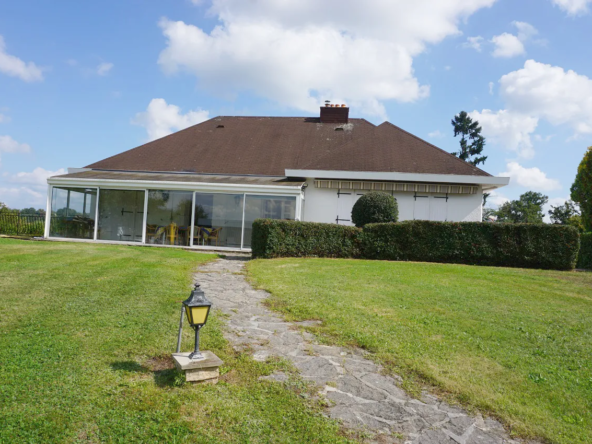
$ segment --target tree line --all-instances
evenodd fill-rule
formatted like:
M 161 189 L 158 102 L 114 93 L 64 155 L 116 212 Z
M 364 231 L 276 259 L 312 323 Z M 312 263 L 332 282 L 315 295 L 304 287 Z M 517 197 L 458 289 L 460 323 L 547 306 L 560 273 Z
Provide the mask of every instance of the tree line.
M 566 201 L 563 205 L 552 206 L 548 213 L 552 224 L 572 225 L 581 232 L 592 231 L 592 147 L 589 147 L 586 152 L 582 161 L 579 166 L 574 182 L 571 188 L 571 200 Z M 548 196 L 534 191 L 528 191 L 516 199 L 504 203 L 496 210 L 488 208 L 483 209 L 483 221 L 490 222 L 535 223 L 543 223 L 544 213 L 543 207 L 548 203 Z M 466 111 L 462 111 L 451 120 L 455 137 L 460 136 L 460 150 L 451 154 L 474 166 L 484 164 L 487 159 L 483 154 L 486 142 L 478 121 L 472 119 Z M 485 206 L 489 193 L 483 193 L 483 207 Z

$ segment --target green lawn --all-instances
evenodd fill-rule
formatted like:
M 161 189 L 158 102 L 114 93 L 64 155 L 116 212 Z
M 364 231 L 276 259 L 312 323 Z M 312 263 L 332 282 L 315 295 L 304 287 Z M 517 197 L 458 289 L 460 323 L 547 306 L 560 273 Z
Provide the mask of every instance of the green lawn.
M 181 301 L 189 295 L 191 273 L 199 263 L 209 260 L 214 256 L 174 249 L 24 241 L 0 239 L 0 443 L 44 443 L 107 442 L 129 443 L 300 442 L 346 442 L 337 425 L 321 416 L 320 408 L 305 399 L 306 389 L 295 377 L 292 390 L 278 384 L 258 381 L 259 377 L 278 369 L 291 371 L 283 362 L 257 363 L 247 356 L 234 353 L 221 335 L 222 315 L 214 312 L 202 333 L 202 346 L 217 353 L 225 362 L 222 380 L 217 386 L 196 386 L 188 383 L 171 367 L 170 354 L 174 350 Z M 191 335 L 187 330 L 183 349 L 191 349 Z
M 375 358 L 386 366 L 387 370 L 401 374 L 408 389 L 417 391 L 421 384 L 428 384 L 445 396 L 499 417 L 516 434 L 526 437 L 539 437 L 554 443 L 592 443 L 592 273 L 561 272 L 419 263 L 318 259 L 280 259 L 251 261 L 247 270 L 254 283 L 274 293 L 269 305 L 295 320 L 318 319 L 324 322 L 311 330 L 327 342 L 360 346 L 374 353 Z

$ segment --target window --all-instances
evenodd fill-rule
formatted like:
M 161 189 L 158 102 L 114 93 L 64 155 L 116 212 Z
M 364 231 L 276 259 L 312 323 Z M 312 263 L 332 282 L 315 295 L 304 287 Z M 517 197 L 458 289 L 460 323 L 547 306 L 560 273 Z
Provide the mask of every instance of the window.
M 50 236 L 55 237 L 86 239 L 94 239 L 95 217 L 97 190 L 88 188 L 72 188 L 54 187 L 52 192 L 51 209 Z
M 251 248 L 252 223 L 255 219 L 264 218 L 291 220 L 295 220 L 296 202 L 296 197 L 272 196 L 247 195 L 245 202 L 245 212 L 244 229 L 243 248 Z
M 103 240 L 108 240 L 138 242 L 142 242 L 142 230 L 143 224 L 145 192 L 133 190 L 115 190 L 101 189 L 99 196 L 99 212 L 97 238 Z
M 152 244 L 175 245 L 189 245 L 193 195 L 193 192 L 158 190 L 150 190 L 148 193 L 148 204 L 146 234 L 146 242 Z

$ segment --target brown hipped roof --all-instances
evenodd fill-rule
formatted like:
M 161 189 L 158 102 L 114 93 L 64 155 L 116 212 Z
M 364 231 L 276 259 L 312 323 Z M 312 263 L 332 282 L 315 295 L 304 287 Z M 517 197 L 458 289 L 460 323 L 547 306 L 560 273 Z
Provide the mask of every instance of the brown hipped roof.
M 387 122 L 376 126 L 363 119 L 350 119 L 348 124 L 320 123 L 319 118 L 273 117 L 217 117 L 181 131 L 87 166 L 87 168 L 110 170 L 160 172 L 185 172 L 230 175 L 284 176 L 287 169 L 388 172 L 490 176 L 479 169 Z

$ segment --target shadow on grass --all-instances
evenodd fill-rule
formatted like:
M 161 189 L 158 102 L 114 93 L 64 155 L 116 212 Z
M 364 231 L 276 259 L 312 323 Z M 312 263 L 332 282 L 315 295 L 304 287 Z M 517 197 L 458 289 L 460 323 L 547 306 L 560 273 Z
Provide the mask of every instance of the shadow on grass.
M 157 357 L 147 360 L 146 366 L 134 361 L 120 361 L 111 363 L 110 366 L 115 372 L 136 373 L 152 373 L 155 384 L 160 387 L 178 387 L 184 383 L 184 374 L 176 369 L 170 358 L 170 360 L 162 357 Z
M 134 361 L 122 361 L 116 362 L 110 364 L 112 370 L 117 371 L 133 373 L 146 373 L 150 371 L 148 368 Z

